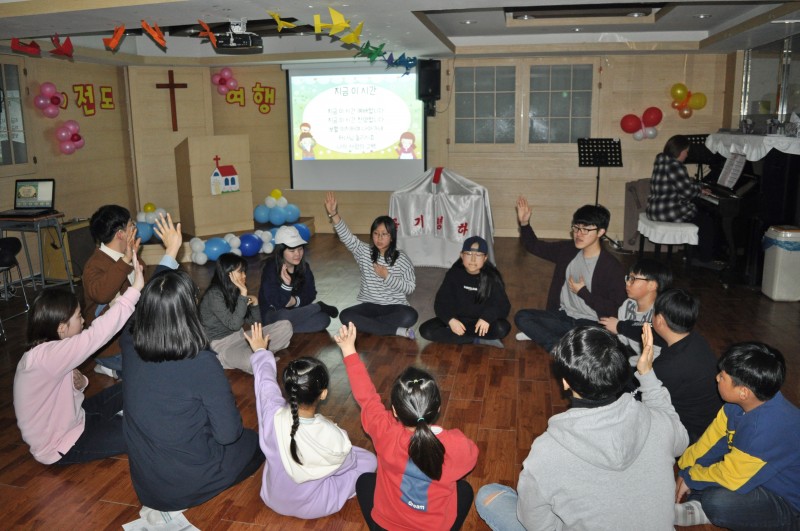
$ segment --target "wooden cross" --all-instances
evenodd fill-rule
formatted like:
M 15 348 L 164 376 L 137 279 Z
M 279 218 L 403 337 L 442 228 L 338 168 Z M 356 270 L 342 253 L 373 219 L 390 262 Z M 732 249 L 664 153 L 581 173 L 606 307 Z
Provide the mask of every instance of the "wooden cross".
M 216 166 L 217 167 L 219 167 L 219 164 L 218 164 L 221 159 L 218 155 L 214 155 L 216 156 L 212 159 L 215 160 Z
M 188 88 L 188 84 L 184 83 L 174 83 L 174 74 L 173 70 L 169 70 L 168 75 L 169 83 L 166 84 L 162 83 L 155 84 L 157 89 L 169 89 L 170 93 L 170 99 L 172 122 L 172 131 L 178 131 L 175 95 L 175 89 L 182 88 Z

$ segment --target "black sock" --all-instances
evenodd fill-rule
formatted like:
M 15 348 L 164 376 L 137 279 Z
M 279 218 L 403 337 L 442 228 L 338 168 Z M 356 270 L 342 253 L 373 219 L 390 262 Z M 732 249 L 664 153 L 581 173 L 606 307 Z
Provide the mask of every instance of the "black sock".
M 338 317 L 339 313 L 338 309 L 334 306 L 328 305 L 321 301 L 316 302 L 320 307 L 322 311 L 332 318 Z

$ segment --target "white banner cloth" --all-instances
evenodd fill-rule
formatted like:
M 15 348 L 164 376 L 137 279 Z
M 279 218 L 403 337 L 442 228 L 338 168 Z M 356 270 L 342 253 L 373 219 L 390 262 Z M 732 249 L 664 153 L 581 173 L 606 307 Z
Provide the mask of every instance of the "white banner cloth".
M 415 266 L 441 267 L 449 268 L 459 256 L 464 240 L 471 236 L 480 236 L 487 241 L 490 259 L 494 264 L 493 237 L 493 223 L 488 192 L 485 188 L 443 167 L 430 170 L 404 188 L 393 193 L 390 200 L 390 215 L 398 225 L 398 248 L 406 252 Z

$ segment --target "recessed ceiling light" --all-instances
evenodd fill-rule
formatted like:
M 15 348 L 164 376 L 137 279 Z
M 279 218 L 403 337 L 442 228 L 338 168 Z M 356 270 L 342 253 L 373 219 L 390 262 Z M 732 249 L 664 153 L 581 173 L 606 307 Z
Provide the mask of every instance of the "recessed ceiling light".
M 582 31 L 581 28 L 576 28 L 578 27 L 572 29 L 574 30 L 571 31 L 575 32 L 579 32 Z
M 519 20 L 529 20 L 534 18 L 536 18 L 528 14 L 519 14 L 521 15 L 516 15 L 515 14 L 514 19 Z
M 647 15 L 643 12 L 638 11 L 636 12 L 631 12 L 627 14 L 628 17 L 639 18 L 646 16 Z
M 477 24 L 477 21 L 473 20 L 462 20 L 464 21 L 460 21 L 460 23 L 466 25 L 470 25 Z
M 703 19 L 707 19 L 712 17 L 712 15 L 710 14 L 698 14 L 693 16 L 695 17 L 693 18 Z
M 787 20 L 774 20 L 770 21 L 771 23 L 776 24 L 791 24 L 800 23 L 800 19 L 791 19 Z

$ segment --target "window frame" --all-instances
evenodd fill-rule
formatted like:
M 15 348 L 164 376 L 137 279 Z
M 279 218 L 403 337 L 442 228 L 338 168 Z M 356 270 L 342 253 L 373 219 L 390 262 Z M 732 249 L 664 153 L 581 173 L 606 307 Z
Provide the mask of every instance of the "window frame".
M 30 124 L 29 116 L 35 109 L 29 101 L 30 92 L 27 81 L 27 69 L 24 57 L 0 54 L 0 68 L 5 65 L 13 65 L 17 67 L 19 80 L 20 100 L 22 115 L 23 132 L 28 156 L 28 161 L 24 163 L 16 163 L 8 165 L 0 165 L 0 177 L 7 177 L 34 174 L 37 171 L 32 140 L 33 136 L 33 129 Z

